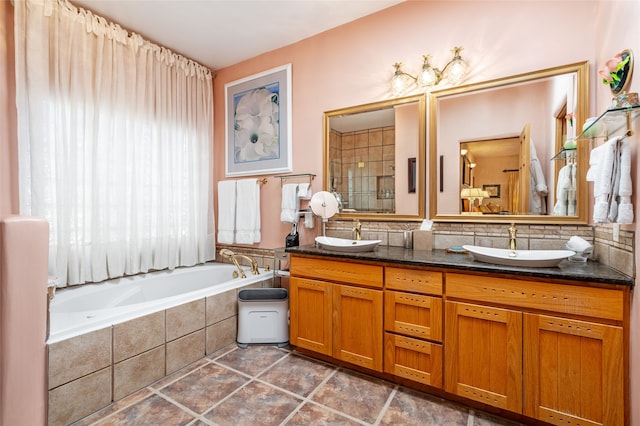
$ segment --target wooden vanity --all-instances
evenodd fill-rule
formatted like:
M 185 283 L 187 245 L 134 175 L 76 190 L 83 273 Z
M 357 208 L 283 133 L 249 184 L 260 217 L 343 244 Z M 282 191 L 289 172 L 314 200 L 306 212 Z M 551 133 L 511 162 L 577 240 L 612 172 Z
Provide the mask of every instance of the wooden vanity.
M 290 313 L 290 342 L 300 349 L 365 369 L 373 374 L 405 384 L 409 381 L 428 391 L 473 401 L 556 425 L 628 425 L 628 351 L 629 296 L 633 280 L 602 265 L 592 265 L 519 270 L 474 262 L 470 256 L 379 247 L 375 253 L 348 255 L 309 247 L 291 249 Z

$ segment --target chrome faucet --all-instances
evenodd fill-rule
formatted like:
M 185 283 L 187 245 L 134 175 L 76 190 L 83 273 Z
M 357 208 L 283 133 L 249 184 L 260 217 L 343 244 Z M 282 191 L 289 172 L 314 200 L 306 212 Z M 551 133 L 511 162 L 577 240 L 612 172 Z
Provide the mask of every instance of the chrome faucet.
M 250 262 L 251 266 L 251 270 L 253 275 L 259 275 L 258 262 L 253 258 L 249 256 L 241 254 L 236 254 L 231 250 L 225 248 L 220 250 L 220 255 L 226 258 L 231 260 L 236 267 L 238 271 L 234 273 L 234 277 L 239 276 L 242 278 L 246 278 L 246 274 L 241 266 L 236 258 L 245 258 Z
M 355 239 L 357 240 L 361 240 L 362 236 L 361 224 L 359 220 L 360 219 L 354 219 L 354 226 L 352 229 L 352 230 L 355 234 Z
M 511 223 L 511 225 L 509 229 L 509 250 L 515 251 L 517 247 L 516 237 L 517 231 L 515 224 L 516 223 Z

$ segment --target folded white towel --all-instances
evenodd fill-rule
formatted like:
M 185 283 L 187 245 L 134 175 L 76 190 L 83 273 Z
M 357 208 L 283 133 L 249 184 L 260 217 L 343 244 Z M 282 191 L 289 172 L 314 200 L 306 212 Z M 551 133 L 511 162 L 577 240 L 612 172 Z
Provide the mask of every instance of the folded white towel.
M 582 238 L 577 236 L 572 236 L 568 242 L 566 243 L 566 247 L 570 250 L 572 250 L 580 253 L 593 246 L 589 243 L 589 242 Z
M 302 184 L 298 184 L 298 195 L 297 193 L 298 198 L 305 199 L 310 199 L 312 195 L 312 191 L 309 183 L 300 183 Z
M 599 166 L 603 156 L 604 155 L 605 145 L 600 145 L 592 150 L 590 153 L 590 158 L 589 163 L 590 167 L 587 172 L 586 179 L 588 181 L 595 181 L 599 174 Z
M 611 194 L 613 180 L 614 178 L 614 167 L 616 146 L 619 139 L 618 137 L 614 137 L 606 142 L 603 146 L 602 156 L 599 164 L 597 177 L 594 183 L 594 196 L 597 197 L 601 195 L 606 195 Z
M 593 216 L 594 223 L 606 223 L 609 209 L 609 204 L 607 201 L 607 195 L 602 195 L 597 197 L 596 197 Z
M 217 194 L 218 198 L 218 242 L 229 244 L 234 243 L 235 220 L 236 204 L 236 181 L 232 180 L 228 181 L 219 181 Z
M 281 220 L 282 222 L 289 223 L 297 223 L 298 221 L 299 200 L 297 194 L 298 188 L 298 184 L 286 184 L 282 186 Z
M 256 179 L 245 179 L 237 181 L 236 198 L 236 243 L 243 244 L 252 244 L 260 242 L 261 237 L 260 228 L 260 187 Z
M 633 223 L 634 217 L 633 205 L 629 202 L 621 201 L 618 208 L 618 213 L 617 222 L 621 224 L 629 224 Z

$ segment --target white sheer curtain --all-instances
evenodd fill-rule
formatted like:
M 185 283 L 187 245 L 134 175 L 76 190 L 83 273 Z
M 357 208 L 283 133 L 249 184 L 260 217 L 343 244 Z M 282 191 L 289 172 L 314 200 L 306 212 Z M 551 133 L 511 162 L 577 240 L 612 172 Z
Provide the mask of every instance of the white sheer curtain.
M 120 27 L 62 0 L 15 0 L 15 31 L 21 213 L 44 217 L 50 221 L 50 273 L 55 274 L 63 285 L 100 281 L 107 278 L 203 262 L 215 256 L 210 178 L 213 110 L 212 76 L 209 70 L 166 49 L 145 41 L 138 34 L 129 34 Z

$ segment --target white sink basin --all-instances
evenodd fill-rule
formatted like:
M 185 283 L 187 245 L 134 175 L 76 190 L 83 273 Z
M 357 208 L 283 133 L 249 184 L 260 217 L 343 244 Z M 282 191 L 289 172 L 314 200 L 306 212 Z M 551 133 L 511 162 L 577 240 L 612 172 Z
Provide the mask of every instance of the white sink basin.
M 332 237 L 318 236 L 315 240 L 319 245 L 322 248 L 330 250 L 345 252 L 364 252 L 373 251 L 377 245 L 382 241 L 380 240 L 356 240 L 337 238 Z
M 537 267 L 552 267 L 556 266 L 565 259 L 575 254 L 575 252 L 570 250 L 514 250 L 493 248 L 468 245 L 462 247 L 471 253 L 475 260 L 488 263 L 510 266 Z

